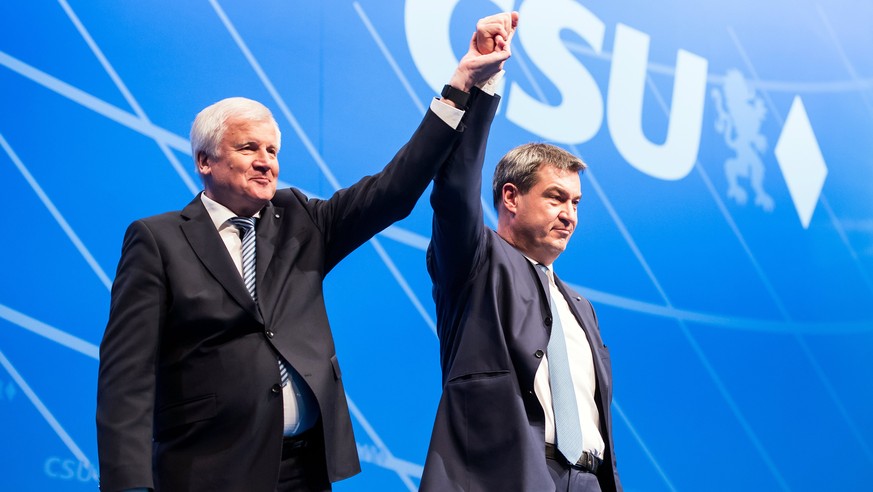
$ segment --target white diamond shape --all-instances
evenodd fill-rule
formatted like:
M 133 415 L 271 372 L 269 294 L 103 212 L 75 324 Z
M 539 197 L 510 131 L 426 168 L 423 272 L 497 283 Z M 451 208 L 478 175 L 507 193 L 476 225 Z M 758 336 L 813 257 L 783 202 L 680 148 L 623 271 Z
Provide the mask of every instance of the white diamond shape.
M 775 155 L 787 185 L 797 213 L 804 228 L 808 227 L 822 189 L 828 170 L 800 97 L 795 97 L 775 149 Z

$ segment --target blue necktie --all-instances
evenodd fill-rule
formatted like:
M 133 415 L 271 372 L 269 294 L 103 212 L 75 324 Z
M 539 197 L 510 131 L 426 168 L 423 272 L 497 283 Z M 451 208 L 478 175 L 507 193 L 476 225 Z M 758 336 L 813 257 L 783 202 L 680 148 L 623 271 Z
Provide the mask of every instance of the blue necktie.
M 549 374 L 549 382 L 552 395 L 552 401 L 555 418 L 557 441 L 556 445 L 560 452 L 572 463 L 576 463 L 582 456 L 584 449 L 579 415 L 571 373 L 564 331 L 555 300 L 551 296 L 551 290 L 548 289 L 552 319 L 551 335 L 547 347 Z M 545 272 L 551 284 L 553 282 L 551 273 L 547 267 L 541 264 L 537 266 Z
M 255 226 L 256 218 L 252 217 L 235 217 L 228 220 L 243 234 L 242 241 L 242 264 L 243 278 L 245 285 L 253 300 L 257 303 L 258 300 L 256 288 L 256 235 Z M 283 387 L 289 381 L 288 372 L 284 362 L 280 357 L 278 361 L 282 385 Z

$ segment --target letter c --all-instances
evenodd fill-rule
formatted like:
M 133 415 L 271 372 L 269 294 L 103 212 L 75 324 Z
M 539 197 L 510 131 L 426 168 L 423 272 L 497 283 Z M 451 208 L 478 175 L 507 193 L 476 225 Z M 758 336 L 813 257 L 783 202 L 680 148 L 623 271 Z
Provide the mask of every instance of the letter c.
M 407 0 L 405 7 L 405 23 L 407 42 L 415 66 L 434 93 L 439 93 L 452 74 L 459 61 L 453 51 L 449 34 L 452 13 L 460 0 L 441 1 L 427 0 Z M 512 11 L 514 0 L 490 0 L 503 12 Z M 473 28 L 465 36 L 465 48 L 473 32 Z

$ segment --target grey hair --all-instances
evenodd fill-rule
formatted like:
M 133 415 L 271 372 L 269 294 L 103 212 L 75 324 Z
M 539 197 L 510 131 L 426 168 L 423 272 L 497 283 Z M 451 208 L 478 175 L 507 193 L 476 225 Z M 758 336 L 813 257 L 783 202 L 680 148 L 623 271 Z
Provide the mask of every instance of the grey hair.
M 587 167 L 582 159 L 556 146 L 543 143 L 529 143 L 514 148 L 501 158 L 494 172 L 492 187 L 494 208 L 499 209 L 498 205 L 502 200 L 502 190 L 505 184 L 510 183 L 514 184 L 522 195 L 526 193 L 537 183 L 537 172 L 543 164 L 549 165 L 561 170 L 572 172 L 583 172 Z
M 199 152 L 204 152 L 207 156 L 217 157 L 220 143 L 227 129 L 227 121 L 232 118 L 237 118 L 252 121 L 272 123 L 276 130 L 277 144 L 281 144 L 281 134 L 277 124 L 270 110 L 259 102 L 243 97 L 231 97 L 219 101 L 207 107 L 200 111 L 193 122 L 190 134 L 190 139 L 192 150 L 192 155 L 196 165 Z

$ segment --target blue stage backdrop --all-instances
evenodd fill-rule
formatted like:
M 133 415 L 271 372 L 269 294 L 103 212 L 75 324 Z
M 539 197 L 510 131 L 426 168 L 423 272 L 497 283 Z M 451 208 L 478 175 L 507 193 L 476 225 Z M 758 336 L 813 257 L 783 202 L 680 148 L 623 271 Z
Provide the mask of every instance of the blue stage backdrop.
M 242 95 L 265 102 L 283 128 L 282 181 L 321 198 L 381 168 L 411 134 L 431 99 L 448 79 L 480 16 L 512 8 L 522 13 L 485 164 L 486 184 L 498 158 L 515 145 L 531 141 L 555 142 L 587 160 L 578 232 L 555 268 L 595 304 L 604 338 L 611 348 L 615 382 L 614 427 L 619 469 L 627 491 L 868 491 L 873 481 L 873 19 L 873 3 L 857 1 L 773 1 L 379 0 L 337 1 L 243 0 L 150 1 L 4 0 L 0 5 L 0 206 L 5 215 L 0 306 L 0 490 L 96 490 L 98 473 L 94 417 L 98 352 L 124 229 L 135 218 L 182 208 L 200 189 L 186 136 L 197 110 L 223 97 Z M 364 472 L 336 486 L 337 491 L 417 490 L 440 390 L 434 307 L 424 259 L 432 214 L 425 197 L 410 216 L 359 249 L 327 278 L 326 293 Z M 489 204 L 485 221 L 494 228 L 496 219 Z

